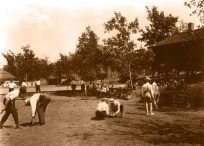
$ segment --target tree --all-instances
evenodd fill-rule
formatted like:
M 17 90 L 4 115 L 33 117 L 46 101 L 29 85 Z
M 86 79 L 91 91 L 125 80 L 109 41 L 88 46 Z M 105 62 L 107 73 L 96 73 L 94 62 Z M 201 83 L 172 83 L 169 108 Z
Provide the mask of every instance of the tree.
M 112 56 L 115 59 L 111 61 L 113 61 L 117 64 L 117 68 L 118 68 L 120 72 L 123 72 L 124 70 L 129 71 L 130 79 L 132 84 L 131 73 L 131 64 L 132 56 L 136 44 L 131 40 L 131 36 L 134 34 L 136 34 L 139 28 L 138 20 L 136 17 L 135 20 L 131 22 L 127 22 L 127 19 L 123 16 L 122 16 L 120 12 L 114 12 L 115 16 L 110 19 L 109 21 L 104 24 L 105 28 L 105 33 L 108 32 L 108 33 L 113 32 L 114 32 L 115 35 L 112 37 L 105 40 L 104 41 L 105 47 Z
M 31 50 L 29 45 L 25 46 L 24 46 L 20 49 L 22 49 L 23 53 L 14 54 L 14 53 L 10 51 L 3 55 L 7 61 L 7 65 L 4 66 L 4 70 L 5 70 L 13 74 L 14 75 L 21 81 L 25 79 L 26 80 L 33 80 L 39 77 L 48 77 L 52 72 L 52 68 L 49 66 L 48 59 L 40 59 L 36 57 L 35 58 L 35 53 Z
M 100 62 L 101 53 L 99 47 L 98 42 L 98 38 L 96 34 L 91 29 L 89 25 L 79 38 L 78 40 L 77 49 L 74 55 L 73 56 L 73 61 L 75 66 L 77 70 L 78 75 L 84 80 L 87 81 L 92 81 L 96 79 L 97 79 L 98 75 L 100 75 L 101 68 L 102 66 Z
M 65 75 L 68 80 L 71 80 L 72 77 L 74 72 L 72 57 L 71 53 L 69 56 L 62 54 L 60 54 L 60 58 L 55 64 L 55 74 L 60 80 L 61 82 L 61 78 Z
M 134 65 L 133 67 L 136 72 L 141 71 L 145 71 L 143 70 L 150 71 L 152 67 L 152 63 L 154 62 L 154 54 L 152 50 L 143 48 L 141 48 L 135 51 L 133 61 L 132 61 Z
M 149 26 L 146 26 L 145 29 L 141 29 L 141 38 L 138 39 L 138 40 L 146 43 L 145 45 L 149 47 L 149 46 L 154 45 L 158 42 L 170 36 L 176 32 L 178 32 L 178 28 L 177 28 L 176 24 L 178 21 L 178 17 L 175 17 L 170 14 L 167 16 L 166 17 L 163 11 L 159 12 L 157 9 L 157 7 L 152 7 L 151 11 L 148 7 L 146 7 L 147 11 L 148 14 L 147 19 L 150 23 Z
M 28 44 L 27 46 L 23 46 L 21 49 L 23 50 L 23 54 L 21 53 L 19 53 L 16 55 L 12 52 L 11 51 L 6 54 L 3 54 L 7 61 L 7 65 L 3 67 L 5 68 L 4 69 L 10 72 L 15 75 L 15 76 L 21 80 L 26 79 L 26 80 L 29 79 L 33 78 L 31 76 L 33 68 L 33 64 L 35 60 L 35 55 L 33 51 L 29 49 L 30 47 Z
M 197 15 L 200 19 L 200 21 L 203 25 L 204 23 L 204 0 L 186 0 L 188 1 L 184 2 L 184 5 L 190 8 L 191 10 L 192 8 L 192 13 L 189 15 Z

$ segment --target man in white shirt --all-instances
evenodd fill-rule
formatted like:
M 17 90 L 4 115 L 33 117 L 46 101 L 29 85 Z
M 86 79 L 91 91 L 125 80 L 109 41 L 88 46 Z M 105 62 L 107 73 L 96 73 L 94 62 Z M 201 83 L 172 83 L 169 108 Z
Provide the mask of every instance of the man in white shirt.
M 41 92 L 40 85 L 40 79 L 38 78 L 35 82 L 36 92 L 39 93 Z
M 16 86 L 17 88 L 17 86 L 13 81 L 12 79 L 11 81 L 8 85 L 9 89 L 9 92 L 13 91 Z
M 15 100 L 20 99 L 22 98 L 23 100 L 26 95 L 26 91 L 24 87 L 19 88 L 21 89 L 16 89 L 12 91 L 5 95 L 4 100 L 3 98 L 3 102 L 5 106 L 5 107 L 2 111 L 2 112 L 5 111 L 5 113 L 1 120 L 0 125 L 0 129 L 2 129 L 2 125 L 5 123 L 11 113 L 13 117 L 16 125 L 16 128 L 19 128 L 18 114 L 15 106 Z M 18 98 L 19 97 L 21 98 Z
M 142 89 L 142 96 L 144 100 L 145 104 L 146 114 L 147 116 L 152 115 L 154 115 L 152 106 L 152 102 L 154 98 L 153 96 L 153 92 L 152 85 L 148 82 L 150 82 L 150 78 L 147 77 L 145 80 L 146 82 L 147 83 L 143 84 Z
M 112 98 L 110 100 L 110 116 L 117 117 L 119 117 L 119 113 L 122 118 L 123 115 L 123 111 L 124 107 L 123 106 L 119 101 Z
M 26 82 L 24 81 L 26 80 L 23 80 L 21 86 L 23 87 L 27 87 L 28 86 Z
M 109 111 L 108 100 L 104 98 L 101 100 L 102 101 L 98 103 L 97 109 L 95 113 L 96 114 L 96 118 L 101 119 L 103 119 L 109 115 Z
M 35 94 L 25 100 L 25 105 L 28 106 L 30 105 L 31 107 L 32 115 L 31 124 L 34 125 L 34 124 L 36 113 L 37 111 L 39 120 L 40 125 L 46 124 L 45 123 L 45 113 L 47 106 L 51 100 L 51 99 L 50 95 L 42 93 L 35 93 Z

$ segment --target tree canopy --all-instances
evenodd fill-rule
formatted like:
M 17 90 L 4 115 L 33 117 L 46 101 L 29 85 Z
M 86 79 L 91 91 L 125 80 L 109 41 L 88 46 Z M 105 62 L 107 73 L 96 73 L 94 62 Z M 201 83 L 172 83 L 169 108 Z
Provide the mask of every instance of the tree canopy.
M 192 13 L 189 15 L 197 15 L 200 19 L 200 21 L 203 25 L 204 23 L 204 0 L 188 0 L 183 4 L 186 6 L 190 8 L 191 10 L 192 8 Z
M 47 58 L 43 59 L 38 59 L 40 58 L 35 57 L 35 53 L 31 50 L 29 45 L 25 46 L 24 46 L 21 48 L 23 52 L 21 53 L 16 54 L 16 55 L 12 52 L 10 51 L 6 53 L 8 54 L 3 54 L 3 55 L 7 61 L 7 65 L 4 66 L 4 70 L 5 70 L 11 73 L 16 76 L 19 80 L 33 80 L 37 78 L 44 77 L 48 77 L 52 71 L 52 67 L 50 66 Z
M 141 34 L 141 38 L 137 39 L 140 41 L 145 42 L 145 45 L 148 46 L 154 45 L 158 42 L 170 36 L 176 32 L 178 32 L 178 28 L 177 28 L 176 24 L 178 21 L 178 17 L 175 17 L 170 14 L 166 16 L 165 15 L 163 11 L 158 11 L 157 7 L 153 6 L 151 10 L 149 7 L 146 7 L 147 13 L 148 14 L 147 19 L 150 23 L 150 24 L 143 29 L 140 30 Z
M 78 41 L 77 48 L 75 54 L 73 55 L 73 59 L 76 69 L 77 74 L 84 80 L 88 81 L 92 81 L 96 79 L 99 75 L 102 69 L 103 71 L 101 61 L 100 63 L 101 54 L 98 42 L 98 38 L 94 31 L 92 31 L 90 26 L 89 25 L 79 38 Z

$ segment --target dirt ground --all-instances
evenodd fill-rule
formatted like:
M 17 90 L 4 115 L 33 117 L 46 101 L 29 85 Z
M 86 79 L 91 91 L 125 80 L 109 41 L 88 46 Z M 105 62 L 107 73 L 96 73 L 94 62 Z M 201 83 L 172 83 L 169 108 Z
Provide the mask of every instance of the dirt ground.
M 144 111 L 143 104 L 138 102 L 137 97 L 128 101 L 121 101 L 124 105 L 124 114 L 123 118 L 110 118 L 103 120 L 93 120 L 95 110 L 99 99 L 92 97 L 73 97 L 57 96 L 53 95 L 51 103 L 48 106 L 46 114 L 46 125 L 42 126 L 38 125 L 30 128 L 29 124 L 31 117 L 31 111 L 30 107 L 24 105 L 24 101 L 17 101 L 16 103 L 18 111 L 20 124 L 21 124 L 21 129 L 15 129 L 15 123 L 11 115 L 4 125 L 3 129 L 0 129 L 0 145 L 3 146 L 54 146 L 76 146 L 80 145 L 87 146 L 96 146 L 101 145 L 105 146 L 150 145 L 204 145 L 204 111 L 175 111 L 168 108 L 163 108 L 159 111 L 155 111 L 155 115 L 150 117 L 146 116 Z M 3 108 L 2 103 L 0 101 L 1 109 Z M 38 121 L 37 116 L 35 121 Z

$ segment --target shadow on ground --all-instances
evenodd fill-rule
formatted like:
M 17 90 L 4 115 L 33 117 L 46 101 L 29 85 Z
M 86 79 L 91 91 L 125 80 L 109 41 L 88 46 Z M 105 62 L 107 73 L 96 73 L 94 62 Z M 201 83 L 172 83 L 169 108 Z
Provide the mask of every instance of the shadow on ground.
M 26 127 L 39 126 L 41 126 L 40 123 L 34 123 L 33 126 L 30 122 L 28 123 L 24 123 L 20 124 L 21 126 Z
M 191 144 L 204 144 L 204 135 L 203 131 L 204 125 L 200 126 L 199 130 L 195 130 L 198 132 L 194 132 L 191 128 L 191 130 L 185 125 L 174 123 L 159 121 L 153 121 L 149 120 L 151 121 L 142 121 L 138 124 L 126 124 L 129 122 L 124 122 L 114 123 L 124 127 L 116 130 L 113 130 L 113 133 L 119 135 L 131 135 L 135 137 L 140 140 L 153 144 L 171 144 L 169 143 L 176 144 L 186 143 Z M 122 131 L 122 129 L 126 129 L 127 128 L 131 128 L 131 131 Z M 137 132 L 139 128 L 140 132 Z

